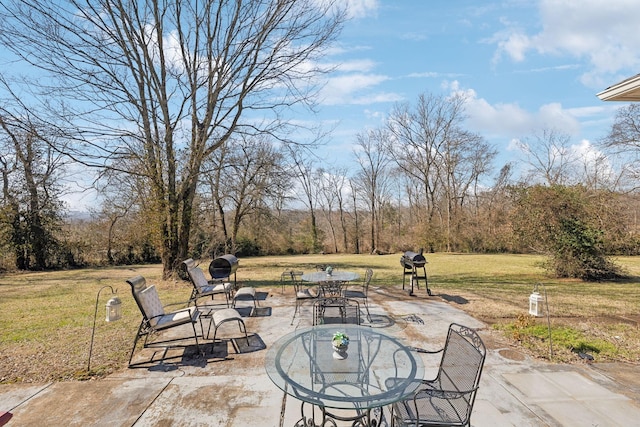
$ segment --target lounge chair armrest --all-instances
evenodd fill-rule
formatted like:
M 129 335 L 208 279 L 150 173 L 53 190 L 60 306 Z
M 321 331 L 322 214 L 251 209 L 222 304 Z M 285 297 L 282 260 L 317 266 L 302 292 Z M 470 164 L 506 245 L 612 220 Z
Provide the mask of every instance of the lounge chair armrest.
M 160 318 L 169 314 L 173 313 L 177 313 L 182 311 L 186 311 L 189 309 L 187 308 L 183 309 L 180 309 L 169 312 L 167 312 L 153 316 L 147 319 L 150 321 L 154 319 Z
M 190 301 L 185 301 L 187 302 L 177 302 L 168 304 L 163 306 L 163 308 L 165 308 L 177 306 L 183 306 L 185 310 L 186 309 L 188 308 Z

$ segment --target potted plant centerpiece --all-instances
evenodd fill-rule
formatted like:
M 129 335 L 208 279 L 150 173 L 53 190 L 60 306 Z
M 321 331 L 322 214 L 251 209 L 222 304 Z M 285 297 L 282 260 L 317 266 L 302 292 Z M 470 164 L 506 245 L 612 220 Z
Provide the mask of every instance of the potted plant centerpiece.
M 343 332 L 336 332 L 333 336 L 332 341 L 333 351 L 334 349 L 333 358 L 341 360 L 347 358 L 347 351 L 349 343 L 349 339 L 348 335 Z

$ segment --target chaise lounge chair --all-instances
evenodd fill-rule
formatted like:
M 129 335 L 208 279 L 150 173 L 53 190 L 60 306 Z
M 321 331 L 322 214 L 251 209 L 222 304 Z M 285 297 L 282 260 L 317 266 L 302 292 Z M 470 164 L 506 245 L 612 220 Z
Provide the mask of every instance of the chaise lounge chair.
M 203 272 L 196 264 L 192 258 L 182 261 L 186 268 L 187 273 L 193 288 L 190 300 L 192 302 L 197 306 L 197 300 L 201 298 L 209 296 L 213 299 L 215 295 L 224 295 L 226 299 L 226 306 L 229 307 L 230 303 L 232 288 L 232 284 L 229 282 L 208 281 Z
M 144 337 L 144 348 L 157 347 L 164 348 L 163 356 L 161 362 L 165 359 L 168 349 L 174 347 L 185 347 L 189 344 L 184 343 L 185 337 L 170 338 L 166 337 L 156 340 L 148 341 L 151 334 L 160 334 L 171 329 L 191 324 L 197 351 L 200 352 L 196 324 L 200 319 L 201 312 L 195 307 L 190 307 L 168 312 L 164 310 L 167 306 L 163 306 L 158 295 L 155 285 L 147 286 L 146 279 L 140 275 L 126 281 L 131 286 L 132 294 L 142 314 L 142 319 L 135 338 L 129 361 L 129 367 L 134 366 L 131 362 L 139 339 Z M 202 324 L 200 326 L 202 332 Z

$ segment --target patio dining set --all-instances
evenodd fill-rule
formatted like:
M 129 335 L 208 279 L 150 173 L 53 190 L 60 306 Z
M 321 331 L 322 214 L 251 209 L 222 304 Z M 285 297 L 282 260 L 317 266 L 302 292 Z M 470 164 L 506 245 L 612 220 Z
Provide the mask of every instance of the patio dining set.
M 443 349 L 431 351 L 407 345 L 403 340 L 374 327 L 369 305 L 369 288 L 375 272 L 367 267 L 362 280 L 359 273 L 318 265 L 314 272 L 306 273 L 296 270 L 285 270 L 280 277 L 281 292 L 293 288 L 294 294 L 291 325 L 306 312 L 302 307 L 307 303 L 312 305 L 311 325 L 295 329 L 270 345 L 265 355 L 265 371 L 272 382 L 288 396 L 300 402 L 300 416 L 295 427 L 352 425 L 357 426 L 377 426 L 382 425 L 386 407 L 392 425 L 436 426 L 453 425 L 460 426 L 469 425 L 486 353 L 485 347 L 477 332 L 463 325 L 451 323 Z M 252 311 L 259 306 L 255 288 L 236 285 L 237 258 L 226 254 L 223 259 L 214 260 L 209 267 L 210 280 L 192 258 L 183 262 L 184 271 L 193 287 L 187 306 L 174 310 L 162 305 L 155 286 L 139 275 L 127 281 L 142 315 L 129 360 L 130 368 L 163 362 L 169 348 L 192 346 L 193 342 L 199 355 L 202 340 L 216 343 L 219 339 L 218 328 L 227 323 L 237 323 L 241 339 L 249 346 L 249 335 L 238 305 L 241 301 L 250 302 Z M 132 363 L 136 347 L 141 338 L 145 348 L 159 348 L 163 350 L 161 359 Z M 435 378 L 425 379 L 423 355 L 440 354 L 439 368 Z M 189 336 L 176 337 L 167 332 L 179 327 L 181 332 L 189 330 Z

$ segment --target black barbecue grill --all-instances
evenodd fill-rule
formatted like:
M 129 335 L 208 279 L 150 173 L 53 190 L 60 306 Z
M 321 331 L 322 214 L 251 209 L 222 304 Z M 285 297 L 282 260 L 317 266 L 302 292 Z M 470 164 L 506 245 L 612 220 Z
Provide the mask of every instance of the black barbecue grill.
M 427 275 L 425 266 L 427 262 L 425 257 L 423 255 L 423 248 L 418 253 L 410 251 L 406 251 L 400 258 L 400 264 L 404 267 L 403 278 L 403 289 L 405 289 L 405 279 L 406 275 L 411 275 L 411 290 L 409 291 L 409 295 L 413 295 L 414 285 L 419 288 L 419 281 L 424 279 L 426 290 L 428 295 L 431 296 L 431 291 L 428 285 Z
M 221 281 L 225 279 L 230 280 L 230 277 L 233 273 L 234 277 L 234 286 L 236 281 L 236 271 L 238 267 L 238 258 L 231 254 L 227 254 L 216 258 L 210 263 L 209 268 L 209 272 L 211 276 L 214 281 Z
M 424 267 L 427 262 L 425 258 L 422 254 L 422 251 L 419 253 L 408 251 L 401 257 L 400 263 L 404 266 L 405 269 L 412 269 L 413 267 L 420 268 Z

